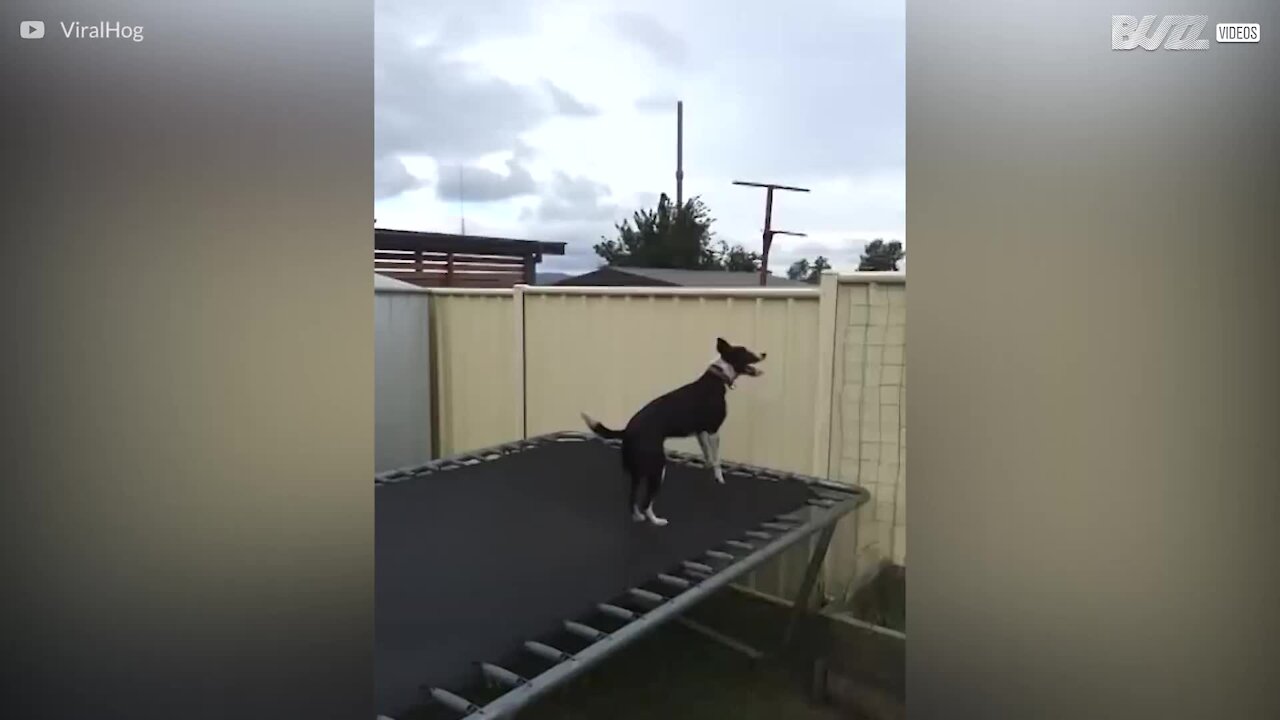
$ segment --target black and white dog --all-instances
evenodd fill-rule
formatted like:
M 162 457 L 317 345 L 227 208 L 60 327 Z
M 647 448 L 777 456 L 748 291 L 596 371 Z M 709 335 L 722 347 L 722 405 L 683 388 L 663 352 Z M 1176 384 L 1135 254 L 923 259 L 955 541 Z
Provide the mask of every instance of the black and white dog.
M 665 475 L 666 459 L 664 443 L 666 439 L 696 436 L 703 453 L 718 482 L 725 483 L 719 456 L 719 431 L 727 415 L 726 393 L 738 377 L 764 374 L 754 365 L 765 359 L 766 353 L 756 354 L 744 347 L 732 345 L 721 338 L 716 339 L 718 357 L 698 379 L 654 399 L 637 412 L 621 431 L 611 429 L 583 414 L 583 419 L 594 433 L 604 439 L 622 439 L 622 462 L 631 482 L 631 510 L 634 521 L 647 520 L 657 526 L 667 525 L 667 520 L 656 515 L 653 508 Z M 641 504 L 640 491 L 643 486 L 646 491 L 645 504 Z

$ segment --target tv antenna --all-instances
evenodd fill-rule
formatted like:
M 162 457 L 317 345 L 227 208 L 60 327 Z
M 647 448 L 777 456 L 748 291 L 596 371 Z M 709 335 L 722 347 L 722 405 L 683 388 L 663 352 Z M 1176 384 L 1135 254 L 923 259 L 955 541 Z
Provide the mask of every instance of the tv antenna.
M 682 161 L 683 151 L 683 101 L 677 101 L 677 155 L 676 184 L 676 203 L 677 209 L 683 208 L 683 165 Z
M 465 191 L 463 166 L 459 165 L 458 169 L 459 185 L 459 198 L 460 220 L 460 234 L 466 236 L 465 221 Z
M 806 237 L 806 233 L 777 230 L 773 230 L 771 226 L 773 199 L 775 190 L 791 191 L 809 193 L 810 189 L 776 184 L 741 181 L 733 181 L 734 185 L 765 188 L 766 192 L 764 227 L 762 234 L 762 259 L 760 273 L 760 286 L 767 285 L 768 271 L 768 259 L 774 235 L 784 235 Z

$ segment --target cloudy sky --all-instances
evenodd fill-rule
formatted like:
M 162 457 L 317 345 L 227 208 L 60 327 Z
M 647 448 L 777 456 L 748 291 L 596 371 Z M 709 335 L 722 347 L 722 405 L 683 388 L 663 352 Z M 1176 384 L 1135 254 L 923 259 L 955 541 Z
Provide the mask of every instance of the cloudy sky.
M 776 238 L 770 265 L 779 271 L 797 257 L 826 254 L 840 270 L 855 268 L 862 245 L 873 238 L 905 240 L 904 0 L 796 0 L 788 4 L 755 0 L 376 0 L 375 213 L 378 227 L 456 232 L 464 209 L 467 233 L 568 242 L 566 257 L 546 259 L 541 270 L 586 271 L 600 264 L 591 247 L 636 209 L 653 204 L 661 191 L 674 195 L 676 98 L 685 102 L 684 195 L 701 195 L 711 209 L 718 237 L 759 250 L 764 191 L 733 186 L 734 179 L 811 187 L 810 194 L 779 193 L 775 200 L 773 228 L 806 232 L 809 238 Z

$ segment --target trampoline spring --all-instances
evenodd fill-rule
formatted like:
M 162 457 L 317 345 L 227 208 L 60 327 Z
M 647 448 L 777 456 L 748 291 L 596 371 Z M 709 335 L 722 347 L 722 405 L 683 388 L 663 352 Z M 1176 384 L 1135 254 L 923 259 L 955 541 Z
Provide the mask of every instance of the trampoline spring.
M 667 599 L 663 596 L 653 592 L 639 588 L 631 588 L 628 592 L 630 595 L 638 599 L 655 604 L 661 604 Z
M 710 550 L 705 553 L 708 557 L 724 561 L 732 561 L 736 559 L 732 554 L 726 552 L 715 550 Z
M 807 505 L 827 508 L 832 508 L 836 502 L 828 499 L 811 499 L 806 502 Z
M 755 550 L 756 546 L 750 543 L 737 540 L 730 540 L 725 543 L 727 546 L 749 552 Z
M 629 622 L 639 617 L 639 614 L 621 607 L 607 603 L 599 603 L 596 608 L 603 614 L 625 621 Z
M 531 653 L 547 660 L 558 663 L 570 660 L 574 657 L 570 654 L 540 642 L 534 641 L 528 641 L 524 643 L 524 648 Z
M 605 637 L 609 634 L 593 627 L 573 621 L 564 621 L 563 626 L 568 632 L 591 641 L 597 641 Z
M 519 675 L 504 668 L 487 662 L 480 663 L 481 670 L 485 677 L 499 684 L 514 688 L 526 684 L 527 680 Z
M 692 584 L 689 580 L 663 573 L 657 576 L 659 580 L 673 586 L 683 589 L 687 589 Z
M 714 573 L 714 568 L 711 567 L 704 564 L 691 561 L 682 561 L 682 567 L 687 571 L 701 574 L 710 575 Z
M 757 539 L 762 540 L 769 540 L 773 537 L 769 533 L 758 531 L 752 530 L 754 531 L 748 531 L 743 535 Z
M 761 527 L 765 529 L 783 532 L 790 530 L 793 525 L 775 522 L 766 522 L 761 524 Z
M 481 709 L 473 703 L 449 691 L 439 688 L 430 688 L 429 693 L 432 698 L 437 702 L 457 712 L 467 715 L 477 712 Z

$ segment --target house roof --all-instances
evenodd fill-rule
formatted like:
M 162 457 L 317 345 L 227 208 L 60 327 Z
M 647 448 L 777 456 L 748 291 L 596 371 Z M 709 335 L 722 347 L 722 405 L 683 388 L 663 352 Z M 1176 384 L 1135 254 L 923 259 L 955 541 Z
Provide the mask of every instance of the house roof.
M 592 272 L 558 281 L 557 285 L 572 285 L 592 282 L 602 275 L 609 275 L 615 278 L 630 276 L 645 281 L 644 284 L 656 284 L 687 287 L 759 287 L 759 273 L 753 272 L 627 267 L 605 266 Z M 813 288 L 812 284 L 770 274 L 767 280 L 767 287 L 781 287 Z
M 550 242 L 432 232 L 423 232 L 375 228 L 375 250 L 442 252 L 481 254 L 533 256 L 540 259 L 542 255 L 564 255 L 566 242 Z
M 536 272 L 536 285 L 553 285 L 573 276 L 573 273 L 555 272 Z

